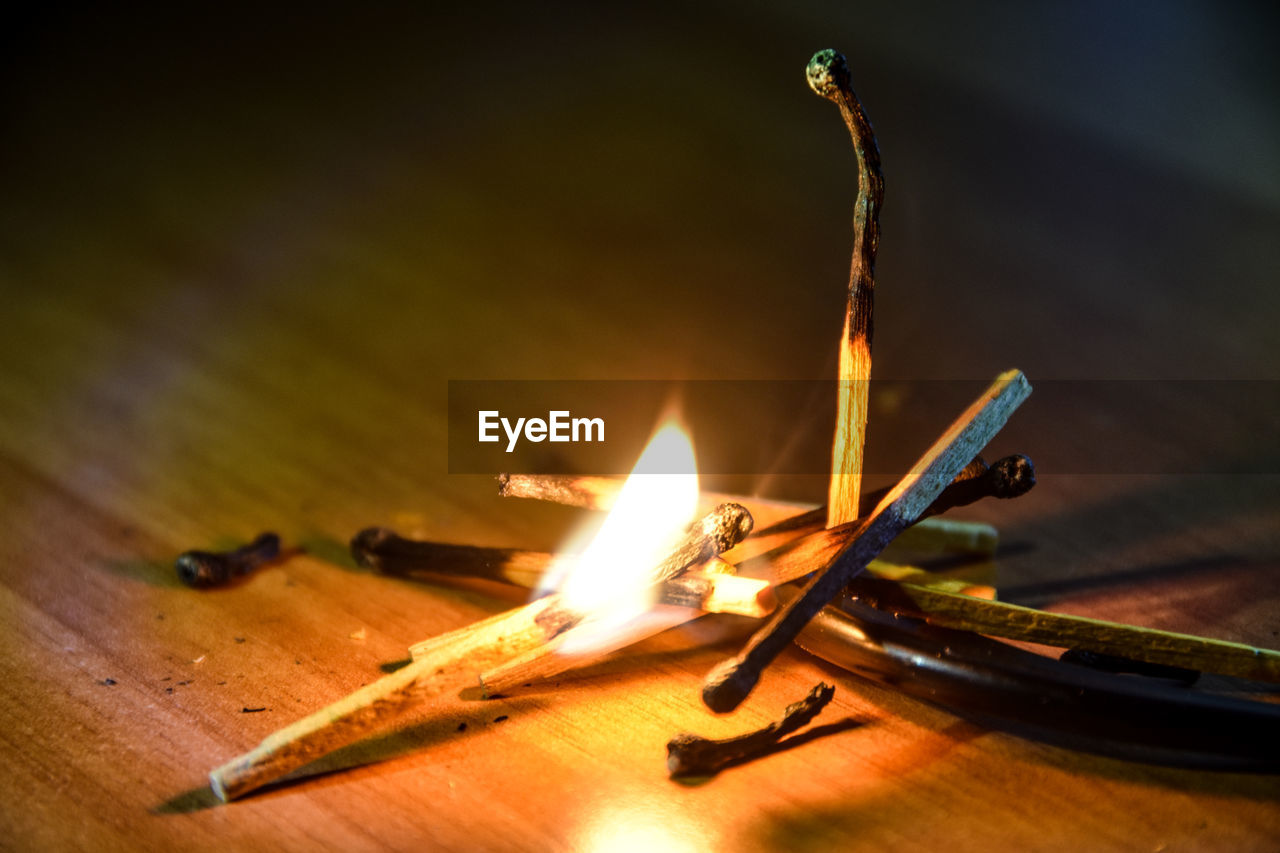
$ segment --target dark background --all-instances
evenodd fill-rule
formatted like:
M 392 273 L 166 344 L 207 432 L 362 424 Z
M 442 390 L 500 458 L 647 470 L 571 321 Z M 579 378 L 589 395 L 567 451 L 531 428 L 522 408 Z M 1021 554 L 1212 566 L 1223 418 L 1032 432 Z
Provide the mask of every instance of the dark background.
M 78 381 L 131 384 L 129 408 L 174 406 L 161 384 L 181 383 L 181 367 L 155 364 L 146 341 L 95 344 L 91 328 L 44 334 L 40 322 L 69 304 L 88 306 L 106 324 L 151 317 L 196 360 L 236 357 L 266 375 L 276 369 L 317 419 L 280 413 L 280 429 L 336 429 L 337 410 L 363 404 L 332 393 L 348 381 L 388 382 L 404 408 L 375 415 L 399 425 L 386 439 L 427 476 L 444 468 L 443 439 L 422 416 L 444 405 L 445 379 L 818 378 L 832 375 L 847 265 L 854 162 L 835 109 L 808 91 L 801 71 L 814 48 L 834 45 L 848 53 L 855 83 L 879 135 L 887 182 L 877 286 L 876 378 L 984 380 L 1013 365 L 1035 379 L 1277 379 L 1280 251 L 1280 89 L 1272 5 L 1175 3 L 780 5 L 742 3 L 611 8 L 487 3 L 482 12 L 390 7 L 29 8 L 6 26 L 0 271 L 10 335 L 25 343 L 5 354 L 6 372 L 45 360 L 44 394 Z M 274 335 L 312 335 L 317 355 L 291 367 L 271 367 Z M 871 429 L 869 454 L 888 440 Z
M 6 329 L 0 356 L 0 425 L 7 452 L 55 478 L 84 478 L 102 494 L 155 499 L 170 509 L 169 531 L 251 531 L 266 522 L 344 537 L 353 515 L 372 521 L 418 505 L 443 526 L 490 486 L 448 474 L 447 380 L 831 378 L 846 286 L 855 163 L 834 108 L 807 90 L 802 69 L 815 48 L 841 47 L 879 137 L 887 183 L 878 266 L 874 378 L 984 382 L 1010 366 L 1044 380 L 1136 380 L 1123 407 L 1034 398 L 989 451 L 1041 455 L 1048 475 L 1275 471 L 1276 393 L 1251 394 L 1280 378 L 1280 96 L 1274 7 L 1264 3 L 770 5 L 748 3 L 609 9 L 583 5 L 487 5 L 480 11 L 418 7 L 29 8 L 6 27 L 0 262 Z M 691 424 L 704 455 L 739 446 L 754 474 L 709 485 L 819 500 L 823 477 L 761 477 L 778 446 L 814 448 L 789 471 L 821 470 L 829 406 L 795 407 L 764 397 L 745 400 L 733 419 Z M 869 426 L 868 470 L 887 480 L 952 418 L 959 405 L 944 397 L 872 401 L 894 426 Z M 321 488 L 275 469 L 327 471 Z M 230 477 L 227 500 L 211 501 L 206 487 Z M 605 467 L 625 471 L 635 454 L 630 447 Z M 491 533 L 481 520 L 454 535 Z

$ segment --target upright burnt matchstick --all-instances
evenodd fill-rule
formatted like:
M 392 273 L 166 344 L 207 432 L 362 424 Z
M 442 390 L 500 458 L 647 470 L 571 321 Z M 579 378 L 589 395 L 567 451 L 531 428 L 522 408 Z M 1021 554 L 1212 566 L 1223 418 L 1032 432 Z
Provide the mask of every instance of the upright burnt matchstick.
M 884 191 L 878 146 L 870 123 L 852 87 L 846 58 L 834 49 L 816 52 L 805 70 L 812 91 L 836 104 L 850 132 L 858 168 L 858 185 L 853 217 L 854 236 L 845 319 L 839 354 L 837 416 L 828 504 L 828 527 L 857 519 L 867 416 L 873 326 L 874 266 L 879 236 L 878 217 Z
M 736 708 L 756 684 L 763 670 L 794 639 L 801 629 L 885 548 L 894 537 L 916 520 L 968 463 L 987 444 L 1032 390 L 1020 370 L 1003 373 L 941 436 L 856 531 L 838 555 L 806 585 L 800 596 L 778 611 L 768 624 L 754 635 L 740 654 L 716 668 L 708 677 L 702 693 L 705 704 L 715 712 L 726 712 Z

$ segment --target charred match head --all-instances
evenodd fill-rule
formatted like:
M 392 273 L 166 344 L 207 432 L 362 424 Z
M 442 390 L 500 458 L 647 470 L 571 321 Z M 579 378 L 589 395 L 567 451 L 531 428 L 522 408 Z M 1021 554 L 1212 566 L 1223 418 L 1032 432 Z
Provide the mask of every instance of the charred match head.
M 990 489 L 991 496 L 1003 499 L 1019 497 L 1032 489 L 1036 485 L 1035 469 L 1031 459 L 1024 455 L 1019 454 L 1003 458 L 991 465 L 986 475 L 986 479 Z
M 725 503 L 719 505 L 713 512 L 704 517 L 698 522 L 702 532 L 708 539 L 708 548 L 715 548 L 714 554 L 728 550 L 748 536 L 754 527 L 753 517 L 744 506 L 734 503 Z
M 842 53 L 832 49 L 826 49 L 815 53 L 806 67 L 806 76 L 810 86 L 816 94 L 829 99 L 834 99 L 843 91 L 850 89 L 850 73 L 846 59 Z

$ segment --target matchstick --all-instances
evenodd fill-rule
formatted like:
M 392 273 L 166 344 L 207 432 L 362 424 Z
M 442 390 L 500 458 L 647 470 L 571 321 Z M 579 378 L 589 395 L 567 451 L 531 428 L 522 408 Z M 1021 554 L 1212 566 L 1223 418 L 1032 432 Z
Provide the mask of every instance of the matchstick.
M 940 495 L 944 488 L 992 438 L 1032 390 L 1020 371 L 1012 370 L 1002 375 L 950 426 L 866 520 L 859 523 L 857 531 L 832 562 L 808 583 L 801 595 L 776 613 L 765 627 L 756 633 L 737 657 L 721 664 L 709 676 L 702 692 L 704 703 L 715 712 L 726 712 L 736 708 L 756 684 L 763 669 L 787 646 L 807 622 Z
M 374 527 L 360 531 L 350 542 L 351 553 L 358 565 L 389 574 L 413 578 L 428 577 L 473 578 L 501 582 L 529 589 L 535 588 L 557 558 L 549 553 L 518 549 L 471 546 L 405 539 L 388 529 Z M 707 565 L 719 561 L 728 571 L 685 572 L 661 582 L 656 593 L 656 603 L 695 608 L 708 612 L 761 617 L 772 611 L 775 603 L 767 581 L 734 577 L 731 565 L 714 558 Z
M 921 616 L 933 625 L 1015 640 L 1113 655 L 1137 661 L 1270 682 L 1280 682 L 1280 652 L 1220 640 L 1066 614 L 1053 613 L 1002 602 L 979 600 L 938 588 L 887 583 L 879 578 L 864 577 L 854 580 L 851 587 L 859 599 L 882 610 Z
M 779 746 L 781 740 L 809 723 L 833 699 L 835 687 L 820 682 L 805 698 L 788 706 L 781 719 L 759 730 L 725 739 L 712 739 L 689 733 L 678 734 L 668 742 L 668 772 L 672 778 L 683 777 L 710 776 L 724 768 L 766 754 Z
M 576 475 L 504 474 L 498 476 L 499 496 L 533 499 L 593 510 L 608 511 L 612 508 L 625 482 L 624 478 Z M 702 492 L 699 497 L 698 512 L 706 512 L 723 503 L 732 502 L 746 507 L 759 527 L 769 526 L 812 509 L 812 504 L 713 492 Z
M 531 589 L 536 587 L 554 559 L 551 554 L 521 549 L 485 547 L 412 540 L 400 536 L 388 528 L 372 527 L 361 531 L 350 541 L 350 551 L 357 565 L 387 574 L 414 577 L 422 575 L 476 578 L 500 582 Z
M 658 590 L 657 604 L 685 608 L 706 613 L 719 613 L 761 618 L 772 612 L 777 606 L 771 583 L 766 580 L 742 577 L 732 574 L 732 565 L 724 564 L 729 571 L 706 571 L 690 570 L 665 581 Z
M 873 331 L 874 267 L 879 236 L 878 215 L 885 191 L 878 146 L 870 123 L 851 85 L 846 57 L 834 50 L 823 50 L 813 56 L 805 71 L 812 91 L 836 104 L 850 133 L 857 163 L 858 185 L 853 218 L 854 237 L 844 324 L 839 352 L 837 414 L 828 502 L 828 528 L 857 519 L 863 452 L 868 411 L 868 388 L 871 372 L 871 355 Z
M 211 789 L 223 802 L 233 800 L 277 779 L 396 720 L 429 699 L 474 683 L 476 673 L 547 641 L 582 616 L 566 610 L 558 597 L 548 597 L 436 638 L 436 648 L 407 665 L 371 683 L 340 700 L 268 736 L 257 747 L 210 772 Z
M 888 688 L 1019 734 L 1117 757 L 1189 766 L 1275 771 L 1280 764 L 1280 740 L 1273 735 L 1280 725 L 1280 705 L 1198 690 L 1156 678 L 1117 676 L 1066 663 L 973 633 L 936 627 L 913 617 L 897 617 L 843 597 L 839 602 L 826 606 L 797 638 L 797 645 L 830 662 Z
M 931 517 L 987 497 L 1006 499 L 1023 495 L 1035 485 L 1035 467 L 1025 455 L 1004 457 L 988 467 L 980 456 L 972 460 L 901 538 L 903 545 L 920 552 L 959 553 L 993 556 L 998 542 L 998 533 L 991 525 L 965 521 L 943 520 Z M 756 533 L 738 548 L 742 559 L 744 549 L 753 554 L 822 527 L 827 515 L 825 506 L 711 492 L 701 494 L 699 507 L 731 502 L 747 506 L 756 522 Z M 501 495 L 550 501 L 593 510 L 610 510 L 625 481 L 619 478 L 566 475 L 503 475 L 499 479 Z M 861 515 L 868 515 L 890 490 L 886 488 L 862 494 L 860 501 Z M 491 558 L 495 575 L 511 571 L 518 558 L 494 553 Z M 389 546 L 386 554 L 377 558 L 390 566 L 413 558 L 409 554 L 399 555 Z M 474 562 L 475 556 L 459 551 L 448 555 L 464 563 Z
M 474 681 L 476 674 L 557 638 L 589 617 L 571 608 L 560 595 L 552 595 L 433 639 L 421 655 L 408 664 L 323 709 L 268 736 L 259 746 L 210 772 L 212 791 L 224 801 L 239 797 L 360 738 L 375 729 L 389 724 L 430 698 Z M 675 576 L 692 564 L 702 562 L 731 547 L 750 532 L 752 521 L 745 508 L 727 503 L 696 523 L 668 557 L 651 570 L 650 580 L 657 584 Z
M 917 521 L 894 540 L 894 549 L 933 553 L 954 553 L 987 556 L 994 555 L 998 542 L 998 531 L 989 524 L 939 519 L 933 516 L 984 498 L 1010 499 L 1026 494 L 1036 484 L 1034 464 L 1024 454 L 1004 457 L 988 467 L 981 456 L 976 456 L 928 507 Z M 733 553 L 738 561 L 777 546 L 792 538 L 812 533 L 821 528 L 827 516 L 823 507 L 815 507 L 804 513 L 760 529 Z M 861 495 L 861 516 L 869 515 L 891 490 L 885 488 Z

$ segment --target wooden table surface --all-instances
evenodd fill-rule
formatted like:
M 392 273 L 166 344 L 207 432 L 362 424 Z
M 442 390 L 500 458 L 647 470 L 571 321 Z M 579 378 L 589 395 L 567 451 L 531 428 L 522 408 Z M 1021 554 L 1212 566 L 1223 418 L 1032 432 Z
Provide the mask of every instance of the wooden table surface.
M 1005 544 L 991 574 L 1008 600 L 1274 647 L 1280 644 L 1280 495 L 1274 381 L 1280 377 L 1280 144 L 1274 11 L 1234 5 L 905 6 L 891 11 L 736 5 L 606 12 L 586 5 L 543 12 L 485 4 L 485 17 L 459 12 L 29 12 L 6 31 L 0 247 L 0 603 L 6 628 L 0 662 L 0 847 L 19 849 L 1210 849 L 1273 850 L 1280 841 L 1280 777 L 1139 764 L 1052 747 L 987 729 L 789 651 L 739 713 L 716 719 L 697 700 L 701 677 L 740 641 L 707 627 L 668 634 L 553 684 L 489 703 L 449 701 L 334 757 L 308 777 L 223 806 L 206 789 L 206 773 L 276 729 L 374 679 L 416 641 L 521 602 L 518 590 L 414 583 L 355 569 L 344 542 L 371 523 L 441 540 L 553 549 L 581 518 L 573 510 L 497 498 L 491 478 L 448 473 L 445 413 L 448 379 L 802 379 L 831 376 L 846 274 L 853 159 L 834 109 L 807 92 L 801 70 L 815 48 L 842 47 L 879 136 L 888 185 L 877 287 L 876 377 L 985 380 L 1011 365 L 1043 380 L 1133 380 L 1133 417 L 1026 406 L 992 451 L 1049 453 L 1029 497 L 956 514 L 998 524 Z M 688 787 L 666 779 L 664 742 L 679 730 L 722 735 L 762 725 L 823 678 L 838 688 L 821 721 L 862 723 Z M 230 589 L 198 593 L 177 583 L 172 560 L 186 548 L 234 545 L 270 528 L 300 552 Z M 821 499 L 824 482 L 818 476 L 709 483 L 799 499 Z M 762 436 L 830 430 L 774 411 L 746 427 Z M 1154 441 L 1170 454 L 1126 468 L 1113 461 Z M 1236 402 L 1217 411 L 1187 404 L 1199 386 Z M 869 459 L 906 439 L 871 425 Z M 921 411 L 925 440 L 947 417 Z

